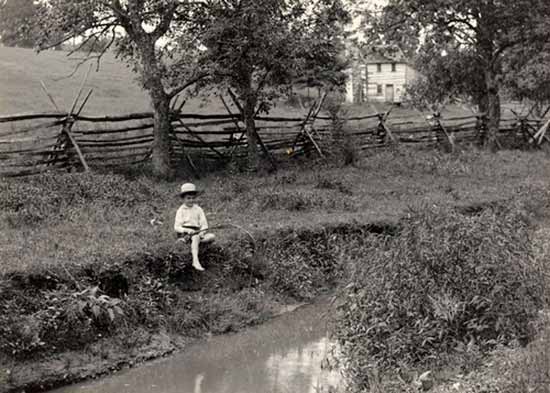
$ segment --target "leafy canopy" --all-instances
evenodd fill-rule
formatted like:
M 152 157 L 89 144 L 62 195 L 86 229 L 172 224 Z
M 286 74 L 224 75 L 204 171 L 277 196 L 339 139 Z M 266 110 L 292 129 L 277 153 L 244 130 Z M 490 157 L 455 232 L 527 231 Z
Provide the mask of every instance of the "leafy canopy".
M 247 98 L 265 105 L 273 98 L 285 92 L 294 82 L 299 81 L 333 84 L 342 84 L 345 62 L 339 57 L 342 52 L 343 26 L 348 16 L 341 2 L 337 0 L 316 0 L 314 4 L 298 0 L 232 0 L 232 1 L 211 1 L 211 24 L 203 40 L 216 87 L 221 90 L 229 88 L 236 91 L 244 102 Z
M 0 42 L 7 46 L 17 46 L 21 47 L 32 48 L 35 43 L 33 29 L 33 23 L 40 10 L 40 4 L 36 4 L 33 0 L 0 0 Z

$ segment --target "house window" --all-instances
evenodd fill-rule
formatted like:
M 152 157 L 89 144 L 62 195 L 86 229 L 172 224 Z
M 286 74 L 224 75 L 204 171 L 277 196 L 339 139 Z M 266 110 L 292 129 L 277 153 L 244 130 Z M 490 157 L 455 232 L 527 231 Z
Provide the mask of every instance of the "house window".
M 396 72 L 396 65 L 397 64 L 393 63 L 391 65 L 391 70 L 392 72 Z
M 377 84 L 377 95 L 382 95 L 383 93 L 383 88 L 382 84 Z
M 376 65 L 377 69 L 377 72 L 381 72 L 382 70 L 382 65 L 381 63 L 377 63 Z

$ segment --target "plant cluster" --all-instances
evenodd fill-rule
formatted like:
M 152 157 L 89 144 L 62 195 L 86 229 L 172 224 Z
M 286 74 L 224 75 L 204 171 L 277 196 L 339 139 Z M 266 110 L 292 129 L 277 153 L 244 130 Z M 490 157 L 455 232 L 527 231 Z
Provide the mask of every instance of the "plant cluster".
M 3 312 L 0 318 L 0 351 L 9 356 L 20 359 L 54 351 L 58 349 L 75 349 L 101 338 L 103 334 L 107 333 L 119 326 L 125 321 L 122 300 L 114 298 L 101 294 L 98 287 L 88 287 L 80 291 L 74 292 L 63 286 L 58 289 L 42 292 L 42 303 L 38 305 L 27 298 L 28 305 L 24 310 L 19 309 L 21 298 L 3 302 Z
M 337 337 L 341 345 L 350 376 L 359 388 L 369 386 L 369 377 L 374 369 L 397 370 L 413 366 L 434 364 L 442 354 L 473 348 L 485 353 L 499 344 L 507 344 L 512 342 L 527 343 L 533 336 L 532 322 L 542 306 L 544 285 L 542 273 L 533 261 L 528 222 L 529 215 L 523 204 L 512 201 L 467 215 L 444 208 L 426 208 L 411 213 L 403 222 L 398 236 L 380 238 L 378 247 L 372 250 L 366 259 L 356 264 L 341 295 L 342 300 L 335 324 Z
M 307 231 L 298 232 L 292 231 L 282 234 L 259 253 L 269 255 L 270 260 L 275 262 L 265 264 L 265 273 L 276 292 L 285 294 L 301 300 L 313 298 L 325 290 L 334 286 L 343 273 L 343 267 L 342 263 L 346 258 L 341 247 L 341 243 L 345 238 L 354 239 L 357 246 L 361 246 L 364 242 L 363 235 L 360 231 L 347 236 L 336 234 L 332 234 L 328 231 L 313 232 Z

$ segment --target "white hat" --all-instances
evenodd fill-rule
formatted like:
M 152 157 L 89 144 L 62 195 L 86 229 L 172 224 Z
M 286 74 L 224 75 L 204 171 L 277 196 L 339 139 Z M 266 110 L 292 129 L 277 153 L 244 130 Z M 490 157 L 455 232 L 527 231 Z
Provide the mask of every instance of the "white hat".
M 197 193 L 197 189 L 195 185 L 191 183 L 184 183 L 181 187 L 180 191 L 180 195 L 182 196 L 186 194 L 192 193 L 196 194 Z

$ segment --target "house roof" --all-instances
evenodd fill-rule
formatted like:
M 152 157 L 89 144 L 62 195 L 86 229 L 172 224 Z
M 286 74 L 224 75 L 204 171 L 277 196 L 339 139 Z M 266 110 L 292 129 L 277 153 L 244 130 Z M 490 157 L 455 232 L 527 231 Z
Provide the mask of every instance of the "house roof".
M 407 61 L 399 56 L 385 56 L 378 53 L 373 53 L 367 55 L 363 57 L 363 63 L 367 64 L 388 63 L 407 63 Z
M 390 49 L 380 47 L 380 48 L 374 47 L 376 48 L 361 48 L 359 51 L 359 57 L 364 64 L 391 63 L 404 63 L 408 64 L 410 62 L 406 58 L 401 50 L 397 49 L 390 50 Z

